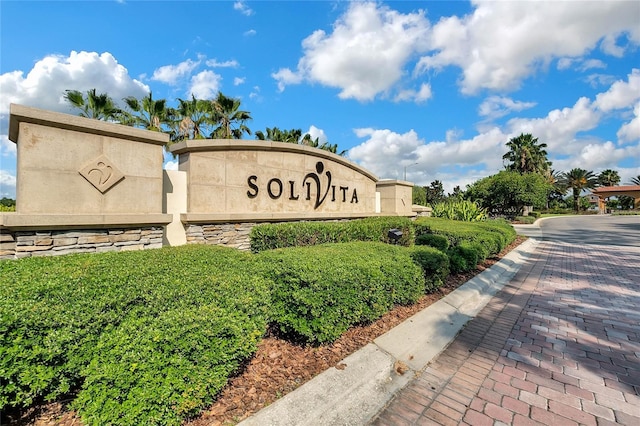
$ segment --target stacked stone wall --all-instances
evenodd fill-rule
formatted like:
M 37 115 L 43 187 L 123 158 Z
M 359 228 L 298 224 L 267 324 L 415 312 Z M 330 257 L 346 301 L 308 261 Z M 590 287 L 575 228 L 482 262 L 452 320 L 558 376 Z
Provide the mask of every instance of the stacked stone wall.
M 186 228 L 186 234 L 187 244 L 201 244 L 218 245 L 236 248 L 240 250 L 250 250 L 250 231 L 257 223 L 227 223 L 223 224 L 189 224 Z
M 52 256 L 79 253 L 95 253 L 113 251 L 142 250 L 146 249 L 159 248 L 163 246 L 163 227 L 155 227 L 89 230 L 24 231 L 7 232 L 3 230 L 0 236 L 0 259 L 15 259 L 38 256 Z

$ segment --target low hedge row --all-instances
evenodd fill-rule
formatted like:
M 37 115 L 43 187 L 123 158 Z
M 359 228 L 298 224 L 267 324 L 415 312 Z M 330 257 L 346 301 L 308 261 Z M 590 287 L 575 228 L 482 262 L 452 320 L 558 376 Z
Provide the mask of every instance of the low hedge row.
M 253 354 L 269 323 L 299 342 L 318 344 L 334 340 L 353 325 L 374 320 L 397 304 L 412 304 L 423 294 L 440 286 L 448 274 L 475 265 L 480 258 L 496 253 L 516 236 L 509 224 L 483 222 L 471 224 L 435 219 L 420 219 L 414 224 L 406 218 L 376 218 L 349 222 L 266 225 L 254 228 L 254 238 L 265 237 L 266 244 L 252 244 L 258 255 L 217 247 L 192 245 L 147 251 L 35 258 L 0 262 L 0 410 L 75 395 L 73 404 L 87 424 L 177 424 L 210 403 L 234 371 Z M 392 227 L 404 231 L 400 243 L 413 246 L 382 244 Z M 304 246 L 266 251 L 267 246 L 295 244 Z M 352 241 L 303 247 L 325 240 Z M 417 245 L 413 245 L 414 228 L 418 232 Z
M 259 256 L 264 272 L 274 283 L 272 294 L 272 318 L 282 332 L 295 340 L 317 344 L 333 341 L 353 325 L 377 319 L 396 304 L 412 304 L 425 292 L 425 282 L 422 270 L 413 260 L 407 248 L 380 243 L 353 242 L 340 244 L 331 244 L 309 247 L 290 248 L 263 252 Z
M 390 229 L 398 229 L 404 233 L 396 244 L 406 246 L 413 244 L 414 237 L 413 224 L 409 218 L 401 217 L 374 217 L 344 222 L 301 222 L 258 225 L 252 228 L 250 235 L 251 245 L 251 250 L 255 253 L 267 250 L 289 247 L 297 247 L 330 243 L 341 243 L 357 241 L 366 241 L 390 243 L 388 233 Z
M 267 310 L 270 284 L 265 278 L 251 271 L 250 255 L 236 250 L 201 246 L 184 246 L 147 251 L 27 259 L 0 262 L 0 410 L 13 406 L 27 406 L 43 400 L 53 400 L 78 391 L 74 406 L 87 424 L 179 424 L 181 419 L 207 405 L 226 382 L 229 375 L 255 351 L 267 325 Z
M 515 239 L 516 233 L 514 229 L 507 221 L 495 220 L 471 223 L 437 218 L 420 218 L 415 223 L 416 235 L 415 240 L 417 245 L 425 245 L 437 248 L 448 255 L 450 264 L 449 266 L 452 273 L 458 273 L 474 269 L 477 265 L 488 257 L 496 255 Z

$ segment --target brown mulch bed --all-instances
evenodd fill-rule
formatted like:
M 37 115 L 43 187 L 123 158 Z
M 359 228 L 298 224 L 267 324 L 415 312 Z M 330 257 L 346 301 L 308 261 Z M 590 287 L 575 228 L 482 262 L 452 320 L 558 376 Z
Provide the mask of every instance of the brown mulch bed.
M 344 368 L 340 361 L 413 315 L 432 304 L 484 270 L 490 267 L 507 253 L 525 241 L 526 237 L 518 236 L 516 240 L 496 257 L 488 259 L 475 270 L 462 274 L 450 275 L 445 284 L 434 293 L 425 295 L 413 306 L 398 306 L 373 323 L 352 328 L 332 344 L 316 347 L 296 345 L 280 339 L 270 333 L 260 343 L 256 354 L 236 377 L 232 378 L 213 405 L 207 409 L 197 418 L 185 422 L 185 426 L 204 426 L 233 425 L 246 418 L 307 382 L 315 376 L 330 368 Z M 62 425 L 66 426 L 81 425 L 80 419 L 71 411 L 66 410 L 64 403 L 57 402 L 32 408 L 25 412 L 12 414 L 2 419 L 2 424 L 29 425 Z

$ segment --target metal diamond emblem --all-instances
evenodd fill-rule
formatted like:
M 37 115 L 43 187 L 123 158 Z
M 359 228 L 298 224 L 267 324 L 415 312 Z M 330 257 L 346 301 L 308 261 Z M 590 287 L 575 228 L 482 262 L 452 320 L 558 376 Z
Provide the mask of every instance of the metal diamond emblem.
M 83 177 L 102 193 L 104 193 L 120 181 L 125 177 L 106 156 L 102 155 L 86 164 L 79 172 Z

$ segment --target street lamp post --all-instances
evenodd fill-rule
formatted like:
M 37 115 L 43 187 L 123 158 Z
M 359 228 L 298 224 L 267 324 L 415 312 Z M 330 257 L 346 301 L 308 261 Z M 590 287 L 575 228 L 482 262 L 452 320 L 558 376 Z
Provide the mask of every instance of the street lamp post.
M 407 176 L 406 178 L 407 170 L 407 169 L 413 166 L 419 164 L 417 163 L 413 163 L 413 164 L 406 166 L 404 166 L 404 179 L 406 182 Z

